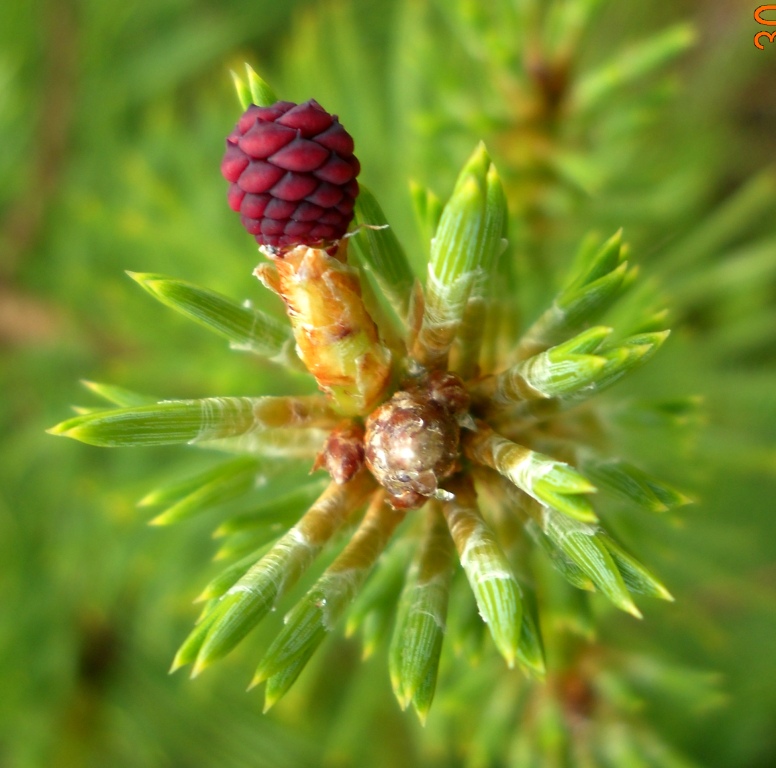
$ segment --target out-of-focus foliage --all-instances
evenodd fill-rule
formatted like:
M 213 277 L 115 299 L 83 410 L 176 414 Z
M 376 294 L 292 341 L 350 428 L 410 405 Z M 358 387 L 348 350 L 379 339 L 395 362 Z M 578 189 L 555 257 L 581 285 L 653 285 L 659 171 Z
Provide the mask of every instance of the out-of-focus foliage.
M 0 545 L 4 608 L 0 622 L 0 764 L 12 766 L 67 765 L 357 765 L 521 765 L 530 732 L 560 742 L 553 696 L 534 687 L 534 698 L 523 702 L 488 662 L 473 673 L 451 654 L 442 659 L 454 683 L 439 695 L 425 730 L 399 712 L 387 691 L 388 671 L 378 653 L 361 666 L 354 643 L 331 644 L 272 715 L 261 717 L 259 697 L 240 692 L 245 669 L 234 664 L 194 682 L 164 674 L 190 622 L 190 605 L 202 587 L 202 567 L 216 549 L 201 545 L 212 520 L 149 530 L 132 502 L 169 475 L 190 473 L 173 449 L 105 452 L 43 435 L 77 397 L 75 381 L 82 376 L 168 396 L 244 395 L 247 381 L 261 394 L 286 393 L 269 371 L 151 301 L 123 271 L 170 274 L 232 296 L 263 297 L 265 311 L 282 314 L 250 276 L 255 253 L 226 206 L 218 166 L 225 136 L 237 113 L 226 69 L 249 57 L 288 99 L 315 98 L 338 114 L 356 138 L 365 183 L 375 191 L 416 265 L 426 260 L 413 224 L 409 177 L 444 195 L 475 140 L 484 139 L 508 184 L 518 253 L 545 272 L 520 284 L 527 307 L 541 308 L 585 231 L 624 228 L 650 285 L 643 300 L 664 294 L 676 332 L 657 361 L 629 384 L 632 400 L 662 398 L 664 409 L 645 409 L 621 429 L 660 472 L 701 499 L 670 526 L 641 514 L 636 523 L 614 506 L 608 524 L 665 579 L 678 605 L 651 607 L 643 625 L 607 613 L 598 640 L 581 664 L 596 684 L 593 693 L 570 677 L 552 681 L 584 713 L 588 695 L 618 703 L 587 728 L 602 730 L 614 765 L 629 765 L 628 745 L 644 739 L 656 765 L 669 765 L 661 744 L 670 744 L 703 766 L 760 766 L 774 759 L 776 597 L 772 516 L 776 462 L 776 330 L 776 176 L 772 167 L 776 105 L 768 89 L 776 50 L 753 48 L 752 8 L 739 3 L 561 2 L 493 2 L 387 0 L 279 3 L 146 0 L 113 4 L 67 0 L 34 0 L 0 7 L 0 426 Z M 563 85 L 551 65 L 565 44 L 578 52 L 569 71 L 580 74 L 577 104 L 554 114 L 551 97 Z M 648 437 L 650 426 L 702 418 L 694 444 L 669 447 Z M 703 416 L 678 401 L 689 394 L 703 396 Z M 635 75 L 618 86 L 617 72 Z M 502 723 L 499 712 L 519 713 Z

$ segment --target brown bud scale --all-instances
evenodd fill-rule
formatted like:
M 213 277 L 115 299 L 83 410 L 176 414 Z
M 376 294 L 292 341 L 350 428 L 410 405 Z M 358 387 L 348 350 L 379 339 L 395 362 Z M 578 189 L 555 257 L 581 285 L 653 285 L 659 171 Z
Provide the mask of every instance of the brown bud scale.
M 409 384 L 371 414 L 366 422 L 365 449 L 366 464 L 376 479 L 389 493 L 389 501 L 396 509 L 409 509 L 421 507 L 428 498 L 437 495 L 440 489 L 440 482 L 454 473 L 458 466 L 460 431 L 458 418 L 468 405 L 468 398 L 461 382 L 455 374 L 435 373 Z
M 322 450 L 316 458 L 312 471 L 323 468 L 327 470 L 336 484 L 341 485 L 347 483 L 362 467 L 364 463 L 364 427 L 355 421 L 343 421 L 330 433 Z

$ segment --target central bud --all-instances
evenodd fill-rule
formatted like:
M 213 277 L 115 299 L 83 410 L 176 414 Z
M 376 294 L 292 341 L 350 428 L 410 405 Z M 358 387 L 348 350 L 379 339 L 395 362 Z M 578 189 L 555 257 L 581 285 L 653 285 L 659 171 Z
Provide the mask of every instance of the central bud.
M 396 509 L 413 509 L 422 506 L 428 498 L 438 495 L 440 482 L 455 472 L 458 466 L 460 427 L 459 419 L 465 414 L 469 404 L 469 398 L 459 377 L 448 372 L 433 372 L 419 379 L 409 382 L 388 401 L 372 412 L 366 422 L 365 447 L 366 464 L 379 483 L 388 491 L 390 504 Z

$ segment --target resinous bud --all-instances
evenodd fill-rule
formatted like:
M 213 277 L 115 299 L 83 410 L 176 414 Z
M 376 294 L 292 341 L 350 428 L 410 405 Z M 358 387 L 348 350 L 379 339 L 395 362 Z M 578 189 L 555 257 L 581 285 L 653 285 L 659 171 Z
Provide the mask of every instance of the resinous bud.
M 421 507 L 428 498 L 438 494 L 440 482 L 454 473 L 458 467 L 460 432 L 459 419 L 468 406 L 468 397 L 459 378 L 451 373 L 435 372 L 406 386 L 373 412 L 366 421 L 365 450 L 366 464 L 379 483 L 388 491 L 390 504 L 398 509 L 411 509 Z

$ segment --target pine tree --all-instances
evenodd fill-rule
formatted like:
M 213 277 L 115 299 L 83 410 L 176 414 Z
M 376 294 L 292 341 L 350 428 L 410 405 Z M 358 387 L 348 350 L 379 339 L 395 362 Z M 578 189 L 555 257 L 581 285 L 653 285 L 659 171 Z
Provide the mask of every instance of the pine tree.
M 715 56 L 704 56 L 709 28 L 647 20 L 594 2 L 571 0 L 548 8 L 532 3 L 397 3 L 378 16 L 346 3 L 299 11 L 266 72 L 285 99 L 314 98 L 336 112 L 354 137 L 363 172 L 354 235 L 311 258 L 340 287 L 304 322 L 317 328 L 341 316 L 337 297 L 351 317 L 363 317 L 360 355 L 371 354 L 367 368 L 336 370 L 348 382 L 338 390 L 327 377 L 349 351 L 318 344 L 305 356 L 299 329 L 248 274 L 258 258 L 220 196 L 217 152 L 196 149 L 238 117 L 217 76 L 196 84 L 185 101 L 148 97 L 142 147 L 117 155 L 125 182 L 119 192 L 94 158 L 48 236 L 56 270 L 21 272 L 38 290 L 88 304 L 93 318 L 118 317 L 111 382 L 87 386 L 112 408 L 90 405 L 54 430 L 101 446 L 194 442 L 187 450 L 154 448 L 108 459 L 63 446 L 30 484 L 30 447 L 5 465 L 27 507 L 50 495 L 88 499 L 90 509 L 35 523 L 58 534 L 51 592 L 18 612 L 16 650 L 40 680 L 49 664 L 64 696 L 30 719 L 32 691 L 13 670 L 12 720 L 28 723 L 29 739 L 8 741 L 18 761 L 151 764 L 164 758 L 140 732 L 151 726 L 167 755 L 203 765 L 391 764 L 411 750 L 421 765 L 752 765 L 768 760 L 770 693 L 752 682 L 752 656 L 759 656 L 767 680 L 771 590 L 763 577 L 773 550 L 763 534 L 773 479 L 772 300 L 776 264 L 769 212 L 776 195 L 772 171 L 742 151 L 738 131 L 767 146 L 751 129 L 717 121 L 745 72 L 729 72 L 724 37 Z M 393 481 L 374 465 L 339 484 L 330 457 L 363 425 L 374 438 L 380 402 L 394 419 L 434 411 L 457 434 L 454 463 L 434 466 L 430 485 L 413 486 L 415 509 L 403 511 Z M 204 587 L 205 612 L 175 658 L 199 672 L 233 647 L 268 612 L 264 621 L 234 652 L 238 662 L 218 665 L 194 682 L 162 679 L 158 661 L 195 617 L 187 602 Z M 259 359 L 232 354 L 143 303 L 109 273 L 121 259 L 135 280 L 154 297 Z M 106 246 L 118 239 L 124 246 L 86 283 L 76 279 L 74 242 Z M 69 583 L 78 596 L 60 623 L 74 640 L 29 654 Z M 254 694 L 236 696 L 240 676 L 255 659 L 271 713 L 262 719 Z M 21 548 L 10 559 L 21 608 L 37 579 Z M 129 506 L 136 486 L 156 525 L 181 524 L 145 532 Z M 259 104 L 269 95 L 249 69 L 240 94 Z M 57 370 L 72 370 L 99 353 L 71 348 Z M 311 308 L 322 290 L 315 280 L 293 287 Z M 391 690 L 426 722 L 422 730 L 390 701 Z M 212 570 L 205 566 L 212 527 L 221 539 Z M 78 493 L 71 488 L 79 466 L 93 468 Z M 79 661 L 72 684 L 57 657 Z M 306 474 L 316 454 L 332 475 Z M 290 288 L 261 271 L 288 305 Z M 58 724 L 50 743 L 35 732 L 45 722 Z M 12 370 L 48 369 L 50 355 Z M 30 532 L 30 551 L 46 562 L 46 550 Z M 291 594 L 271 616 L 280 586 Z M 222 51 L 234 40 L 224 23 Z

